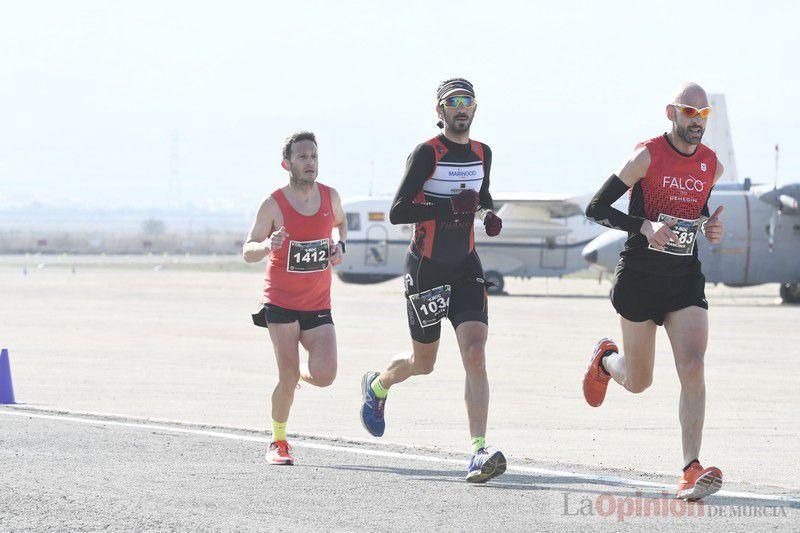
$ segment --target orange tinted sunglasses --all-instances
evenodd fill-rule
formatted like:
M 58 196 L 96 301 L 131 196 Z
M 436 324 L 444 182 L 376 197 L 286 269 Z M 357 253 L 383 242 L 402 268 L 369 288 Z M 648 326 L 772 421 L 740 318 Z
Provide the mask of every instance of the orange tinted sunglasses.
M 699 115 L 701 119 L 706 119 L 710 114 L 712 109 L 710 106 L 699 109 L 692 106 L 685 105 L 681 104 L 672 104 L 675 108 L 680 110 L 684 115 L 690 118 L 693 118 Z

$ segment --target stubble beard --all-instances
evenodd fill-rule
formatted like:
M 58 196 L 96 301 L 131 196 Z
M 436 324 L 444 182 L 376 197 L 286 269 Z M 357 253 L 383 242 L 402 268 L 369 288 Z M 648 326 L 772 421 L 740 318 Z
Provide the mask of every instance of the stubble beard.
M 468 134 L 472 123 L 472 119 L 468 119 L 467 121 L 463 122 L 453 119 L 451 123 L 447 124 L 450 130 L 458 134 Z
M 313 186 L 316 180 L 316 176 L 312 179 L 305 178 L 302 174 L 298 177 L 293 173 L 290 174 L 290 186 L 294 188 L 299 190 L 306 191 L 310 190 Z
M 700 131 L 699 137 L 695 139 L 690 136 L 694 134 L 689 133 L 689 126 L 681 126 L 676 123 L 676 133 L 682 140 L 691 145 L 698 145 L 701 141 L 705 131 L 702 127 Z

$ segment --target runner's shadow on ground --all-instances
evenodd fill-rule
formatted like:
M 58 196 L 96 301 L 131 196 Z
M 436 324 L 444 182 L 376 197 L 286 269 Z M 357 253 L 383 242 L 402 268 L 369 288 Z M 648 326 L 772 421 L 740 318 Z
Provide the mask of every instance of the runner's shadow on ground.
M 609 299 L 608 294 L 595 295 L 587 294 L 557 294 L 535 293 L 519 293 L 511 294 L 505 293 L 503 294 L 499 294 L 491 295 L 491 297 L 510 298 L 539 298 L 548 299 L 552 298 L 575 299 L 598 299 L 605 300 Z
M 480 489 L 493 490 L 536 491 L 550 491 L 598 496 L 611 494 L 616 498 L 636 498 L 673 499 L 674 492 L 661 489 L 635 488 L 612 480 L 603 481 L 574 477 L 532 475 L 507 473 L 484 484 L 470 485 Z M 385 466 L 355 465 L 334 466 L 326 465 L 306 465 L 314 468 L 400 475 L 422 481 L 430 481 L 450 483 L 465 484 L 465 474 L 460 470 L 453 469 L 443 470 L 406 468 Z M 783 507 L 789 509 L 800 509 L 800 503 L 759 500 L 745 497 L 714 495 L 704 501 L 705 505 L 726 506 Z M 586 485 L 581 488 L 570 485 Z
M 485 484 L 476 484 L 471 486 L 495 489 L 529 491 L 540 491 L 559 490 L 570 491 L 577 490 L 565 486 L 573 483 L 594 484 L 594 482 L 578 478 L 542 476 L 509 473 L 507 472 Z M 383 473 L 404 476 L 420 481 L 430 481 L 450 483 L 465 484 L 465 470 L 455 469 L 441 470 L 383 466 L 361 465 L 346 465 L 340 466 L 318 465 L 307 465 L 316 468 L 353 471 L 372 473 Z M 577 492 L 592 492 L 589 490 L 581 490 Z

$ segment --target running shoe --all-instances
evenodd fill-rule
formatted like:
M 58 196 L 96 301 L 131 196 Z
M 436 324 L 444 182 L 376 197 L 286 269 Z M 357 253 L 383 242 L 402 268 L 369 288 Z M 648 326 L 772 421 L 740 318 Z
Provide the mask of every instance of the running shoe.
M 604 338 L 599 341 L 596 345 L 588 368 L 583 380 L 583 392 L 585 400 L 593 407 L 599 407 L 603 402 L 606 394 L 608 383 L 611 377 L 609 373 L 602 367 L 601 362 L 604 355 L 609 352 L 617 352 L 620 351 L 612 339 Z
M 482 448 L 472 455 L 468 469 L 466 481 L 470 483 L 483 483 L 506 472 L 507 462 L 505 457 L 499 449 L 490 452 Z
M 287 441 L 283 440 L 281 441 L 275 441 L 270 444 L 266 455 L 267 463 L 274 465 L 294 465 L 294 460 L 290 453 L 291 448 Z
M 721 487 L 723 479 L 721 470 L 716 467 L 703 468 L 698 461 L 694 461 L 686 470 L 679 482 L 676 498 L 694 501 L 702 499 L 717 492 Z
M 362 378 L 362 405 L 360 415 L 362 424 L 367 431 L 372 435 L 378 437 L 383 436 L 385 429 L 384 410 L 386 399 L 381 399 L 377 397 L 372 389 L 371 384 L 379 376 L 379 372 L 366 372 Z

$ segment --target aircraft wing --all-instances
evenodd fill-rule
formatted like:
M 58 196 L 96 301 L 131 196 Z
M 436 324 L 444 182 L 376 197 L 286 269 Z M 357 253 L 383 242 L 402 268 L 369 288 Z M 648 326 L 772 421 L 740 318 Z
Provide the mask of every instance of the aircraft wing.
M 493 194 L 493 198 L 497 204 L 502 204 L 497 214 L 503 218 L 548 221 L 554 218 L 564 218 L 583 214 L 585 201 L 577 197 L 568 197 L 538 193 L 529 193 L 520 192 L 516 193 L 505 193 Z
M 556 238 L 566 236 L 572 231 L 567 224 L 567 217 L 583 215 L 584 209 L 580 198 L 574 198 L 551 194 L 517 192 L 493 194 L 497 213 L 503 220 L 503 234 L 506 239 L 539 237 L 544 238 Z

